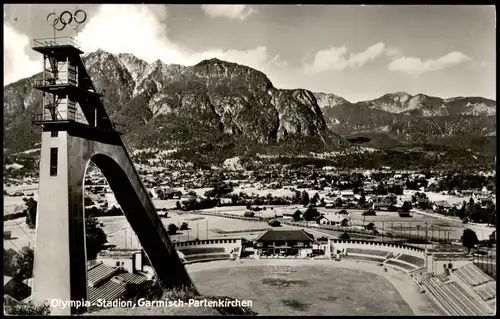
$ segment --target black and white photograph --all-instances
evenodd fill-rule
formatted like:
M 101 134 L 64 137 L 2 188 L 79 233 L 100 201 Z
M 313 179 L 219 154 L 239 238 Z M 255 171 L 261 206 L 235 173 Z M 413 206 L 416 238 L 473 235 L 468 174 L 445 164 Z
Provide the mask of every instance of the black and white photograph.
M 494 5 L 354 5 L 302 4 L 260 5 L 226 4 L 15 4 L 4 4 L 3 225 L 4 314 L 10 316 L 386 316 L 495 316 L 496 312 L 496 12 Z

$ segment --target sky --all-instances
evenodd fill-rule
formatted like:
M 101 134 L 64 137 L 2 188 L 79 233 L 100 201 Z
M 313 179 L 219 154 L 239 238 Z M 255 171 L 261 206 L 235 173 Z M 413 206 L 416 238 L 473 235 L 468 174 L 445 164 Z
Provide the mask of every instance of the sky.
M 286 89 L 302 88 L 317 92 L 333 93 L 353 102 L 373 99 L 388 93 L 407 92 L 414 95 L 419 93 L 446 98 L 461 96 L 479 96 L 492 99 L 496 98 L 496 19 L 494 6 L 478 5 L 429 6 L 357 5 L 154 5 L 81 5 L 17 4 L 4 6 L 4 85 L 42 71 L 41 55 L 31 49 L 31 39 L 36 38 L 53 37 L 53 30 L 46 21 L 48 13 L 84 9 L 88 19 L 75 30 L 65 29 L 56 36 L 72 36 L 82 43 L 83 52 L 91 52 L 100 49 L 112 53 L 131 53 L 149 63 L 159 59 L 166 63 L 193 65 L 205 59 L 216 58 L 249 66 L 265 73 L 276 87 Z

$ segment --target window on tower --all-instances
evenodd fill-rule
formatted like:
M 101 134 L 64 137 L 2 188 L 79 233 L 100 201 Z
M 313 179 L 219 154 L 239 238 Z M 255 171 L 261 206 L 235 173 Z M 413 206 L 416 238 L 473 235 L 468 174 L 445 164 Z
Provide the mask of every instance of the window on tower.
M 58 149 L 56 148 L 51 148 L 50 153 L 50 176 L 57 176 L 57 165 Z
M 51 137 L 58 137 L 58 131 L 51 131 Z

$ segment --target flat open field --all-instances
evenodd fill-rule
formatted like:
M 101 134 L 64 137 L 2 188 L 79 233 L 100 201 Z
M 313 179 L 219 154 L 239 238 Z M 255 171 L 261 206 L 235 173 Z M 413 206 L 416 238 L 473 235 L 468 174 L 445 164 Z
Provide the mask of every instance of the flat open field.
M 276 206 L 266 205 L 257 205 L 261 208 L 265 208 L 265 210 L 254 212 L 256 217 L 260 216 L 264 218 L 272 217 L 276 214 L 279 215 L 284 213 L 288 213 L 292 214 L 298 209 L 305 210 L 303 205 L 280 205 Z M 224 213 L 239 216 L 243 216 L 246 211 L 250 211 L 244 206 L 220 206 L 222 207 L 217 207 L 201 210 L 199 210 L 205 212 L 209 212 Z
M 270 227 L 264 222 L 257 222 L 229 219 L 220 217 L 208 216 L 204 216 L 193 214 L 178 214 L 169 212 L 169 218 L 162 218 L 163 225 L 167 228 L 169 224 L 175 224 L 180 228 L 183 222 L 187 222 L 189 226 L 189 230 L 178 231 L 178 234 L 170 236 L 173 241 L 184 241 L 197 239 L 218 238 L 225 238 L 242 237 L 237 234 L 220 234 L 213 231 L 217 229 L 227 230 L 260 229 Z M 100 217 L 99 219 L 104 225 L 103 229 L 108 235 L 108 241 L 112 244 L 122 247 L 135 247 L 138 245 L 136 237 L 130 227 L 130 225 L 124 216 L 114 216 L 112 217 Z M 257 231 L 253 234 L 256 236 L 262 231 Z
M 11 240 L 4 240 L 4 248 L 8 249 L 10 248 L 19 251 L 22 247 L 29 246 L 34 247 L 35 239 L 35 229 L 29 229 L 25 222 L 25 218 L 22 218 L 4 222 L 4 231 L 11 231 Z
M 408 305 L 390 282 L 382 276 L 355 269 L 344 269 L 318 265 L 312 266 L 284 267 L 291 268 L 292 272 L 284 274 L 276 273 L 275 267 L 270 266 L 252 267 L 239 267 L 190 272 L 190 276 L 201 293 L 213 295 L 229 296 L 242 300 L 252 300 L 252 309 L 262 315 L 334 315 L 338 316 L 347 315 L 413 315 L 412 311 Z
M 26 207 L 25 202 L 21 199 L 23 199 L 23 197 L 15 196 L 17 197 L 9 196 L 3 196 L 4 204 L 3 211 L 4 209 L 4 216 L 7 215 L 15 213 L 22 212 Z M 37 200 L 36 196 L 34 200 Z
M 424 236 L 426 227 L 429 236 L 440 237 L 445 238 L 450 231 L 449 239 L 454 240 L 460 239 L 465 228 L 472 228 L 476 233 L 479 240 L 487 239 L 488 237 L 495 228 L 470 225 L 464 224 L 459 220 L 438 218 L 434 216 L 422 214 L 415 210 L 411 211 L 412 217 L 400 217 L 397 212 L 380 211 L 376 211 L 376 216 L 362 216 L 362 210 L 346 210 L 349 212 L 354 224 L 358 224 L 363 221 L 367 224 L 374 223 L 377 229 L 384 230 L 389 232 L 398 233 L 403 232 L 407 234 L 418 235 Z M 335 212 L 341 209 L 329 209 L 319 208 L 320 213 Z
M 161 218 L 166 229 L 170 223 L 180 226 L 183 222 L 187 222 L 189 226 L 189 230 L 178 231 L 176 235 L 170 236 L 173 241 L 185 241 L 197 238 L 201 240 L 209 238 L 239 238 L 243 237 L 250 240 L 256 238 L 266 230 L 271 228 L 266 222 L 248 221 L 211 216 L 205 216 L 194 214 L 178 214 L 169 212 L 169 218 Z M 138 241 L 130 225 L 124 216 L 115 216 L 111 217 L 101 217 L 97 219 L 104 224 L 103 228 L 107 235 L 109 243 L 121 247 L 139 247 Z M 225 234 L 216 232 L 218 230 L 230 231 L 239 230 L 249 230 L 244 232 L 232 233 Z M 314 236 L 321 237 L 326 235 L 321 232 L 308 229 Z M 298 227 L 284 225 L 278 229 L 298 229 Z
M 263 233 L 264 229 L 272 228 L 265 222 L 248 221 L 211 216 L 205 216 L 194 214 L 180 214 L 169 212 L 169 218 L 161 218 L 166 229 L 171 223 L 180 227 L 183 222 L 187 222 L 189 226 L 189 230 L 178 231 L 176 235 L 170 236 L 173 241 L 184 241 L 197 239 L 218 238 L 239 238 L 243 237 L 250 240 L 254 239 Z M 136 236 L 127 220 L 124 216 L 98 217 L 98 219 L 102 224 L 103 229 L 108 236 L 108 242 L 112 245 L 123 248 L 140 247 L 139 243 Z M 35 233 L 35 229 L 28 229 L 24 217 L 4 222 L 4 230 L 10 230 L 12 233 L 12 240 L 4 240 L 5 249 L 12 248 L 18 250 L 25 246 L 34 245 Z M 317 237 L 326 236 L 323 232 L 312 230 L 312 229 L 307 230 Z M 243 232 L 225 234 L 216 232 L 217 230 L 231 231 L 240 230 Z M 299 227 L 289 226 L 278 227 L 281 229 L 296 229 Z
M 450 219 L 443 219 L 432 216 L 420 214 L 416 211 L 412 211 L 412 217 L 400 217 L 397 212 L 377 211 L 375 216 L 362 216 L 362 210 L 347 209 L 354 224 L 362 225 L 363 220 L 366 224 L 374 223 L 378 229 L 396 233 L 401 232 L 410 233 L 414 235 L 423 235 L 427 224 L 427 229 L 430 236 L 438 237 L 439 236 L 443 237 L 448 236 L 448 231 L 450 231 L 450 239 L 455 240 L 461 238 L 464 228 L 469 226 L 464 225 L 461 221 Z M 255 216 L 269 217 L 286 213 L 292 213 L 299 209 L 304 210 L 303 205 L 291 205 L 289 206 L 265 206 L 266 210 L 255 212 Z M 209 209 L 201 210 L 205 211 L 232 214 L 242 216 L 247 209 L 243 206 L 224 206 Z M 490 230 L 476 227 L 475 230 L 479 239 L 486 239 L 493 229 Z M 326 209 L 319 206 L 318 211 L 325 214 L 337 212 L 342 209 Z

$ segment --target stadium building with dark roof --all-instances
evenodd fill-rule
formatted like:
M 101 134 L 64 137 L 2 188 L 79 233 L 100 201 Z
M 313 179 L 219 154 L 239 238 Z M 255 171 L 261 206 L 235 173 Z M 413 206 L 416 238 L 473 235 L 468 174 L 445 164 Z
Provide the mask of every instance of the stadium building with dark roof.
M 270 229 L 255 240 L 256 245 L 257 255 L 266 256 L 289 256 L 306 257 L 313 252 L 314 236 L 303 230 L 278 230 Z

